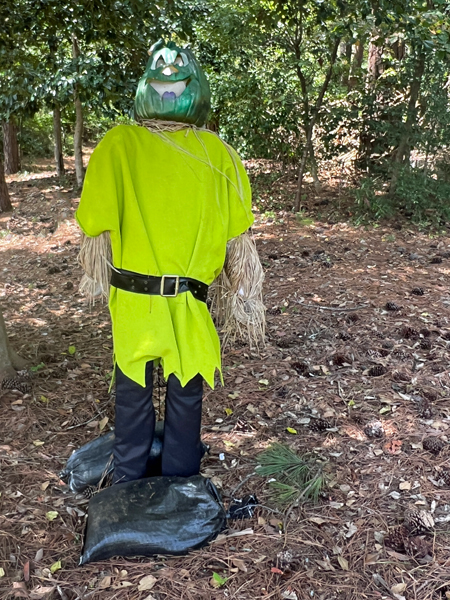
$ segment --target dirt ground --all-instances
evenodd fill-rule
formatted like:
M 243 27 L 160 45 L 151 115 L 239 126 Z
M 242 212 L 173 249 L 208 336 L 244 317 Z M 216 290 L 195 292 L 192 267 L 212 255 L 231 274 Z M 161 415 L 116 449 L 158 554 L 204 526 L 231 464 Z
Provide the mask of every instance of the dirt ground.
M 0 302 L 13 348 L 30 361 L 30 389 L 0 391 L 0 597 L 51 600 L 281 599 L 354 600 L 384 598 L 430 600 L 450 598 L 450 466 L 448 456 L 450 405 L 448 362 L 450 338 L 450 237 L 412 228 L 406 222 L 364 229 L 343 221 L 339 185 L 331 179 L 320 194 L 308 189 L 308 199 L 300 220 L 278 208 L 293 194 L 294 183 L 287 177 L 270 177 L 271 164 L 251 162 L 247 166 L 259 182 L 257 221 L 253 231 L 266 273 L 267 345 L 259 355 L 242 342 L 224 351 L 224 388 L 206 392 L 202 438 L 212 447 L 201 468 L 221 489 L 226 506 L 238 484 L 237 498 L 254 492 L 261 505 L 251 519 L 229 522 L 229 529 L 212 544 L 185 557 L 115 559 L 78 567 L 89 500 L 71 493 L 57 476 L 72 451 L 111 428 L 114 416 L 110 386 L 112 341 L 107 306 L 97 303 L 92 309 L 77 290 L 81 273 L 77 261 L 79 238 L 73 215 L 79 200 L 72 173 L 60 181 L 43 161 L 31 170 L 7 179 L 15 212 L 0 215 Z M 312 452 L 325 462 L 326 486 L 317 505 L 305 503 L 282 513 L 272 501 L 270 482 L 253 474 L 256 456 L 274 441 L 289 445 L 301 454 Z M 161 410 L 162 388 L 155 393 L 156 409 Z

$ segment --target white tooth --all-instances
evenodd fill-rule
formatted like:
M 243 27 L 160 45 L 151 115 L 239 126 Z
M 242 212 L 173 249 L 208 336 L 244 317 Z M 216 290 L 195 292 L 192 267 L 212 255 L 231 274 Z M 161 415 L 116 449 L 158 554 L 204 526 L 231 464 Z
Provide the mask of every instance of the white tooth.
M 149 84 L 157 91 L 161 98 L 165 92 L 171 92 L 175 93 L 176 97 L 178 97 L 183 93 L 186 88 L 186 84 L 185 81 L 169 82 L 158 82 L 154 81 Z
M 173 75 L 172 74 L 172 69 L 170 67 L 166 67 L 162 72 L 162 74 L 166 75 L 167 76 Z

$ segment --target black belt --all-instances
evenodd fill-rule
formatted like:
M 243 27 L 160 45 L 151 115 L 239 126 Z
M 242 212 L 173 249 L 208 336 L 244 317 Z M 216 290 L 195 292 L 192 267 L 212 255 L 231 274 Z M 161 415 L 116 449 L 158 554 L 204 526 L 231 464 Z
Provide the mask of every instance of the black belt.
M 191 278 L 172 275 L 163 275 L 162 277 L 152 276 L 148 276 L 138 273 L 121 269 L 113 268 L 110 282 L 112 286 L 127 291 L 142 294 L 155 295 L 159 295 L 163 297 L 175 297 L 180 293 L 191 292 L 194 297 L 200 301 L 207 302 L 208 285 L 200 281 Z

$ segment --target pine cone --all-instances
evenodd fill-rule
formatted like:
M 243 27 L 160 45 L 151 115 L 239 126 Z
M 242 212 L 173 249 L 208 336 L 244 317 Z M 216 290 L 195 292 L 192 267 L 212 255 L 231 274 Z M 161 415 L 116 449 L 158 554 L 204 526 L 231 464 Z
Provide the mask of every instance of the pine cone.
M 383 375 L 387 372 L 386 368 L 382 365 L 376 365 L 372 367 L 368 370 L 368 375 L 372 377 L 378 377 Z
M 423 288 L 419 287 L 416 287 L 412 289 L 411 292 L 412 295 L 422 296 L 424 295 L 424 291 Z
M 441 477 L 444 482 L 447 486 L 450 486 L 450 470 L 446 470 L 442 472 Z
M 314 432 L 322 432 L 332 427 L 332 424 L 328 421 L 324 419 L 320 418 L 316 418 L 318 419 L 312 419 L 309 425 L 309 429 Z
M 420 348 L 424 350 L 429 350 L 432 348 L 432 344 L 430 340 L 426 339 L 423 339 L 420 343 Z
M 307 363 L 299 361 L 291 363 L 291 368 L 292 368 L 300 375 L 304 376 L 308 376 L 309 374 L 309 367 Z
M 368 437 L 375 438 L 380 438 L 384 436 L 384 429 L 383 424 L 379 421 L 370 421 L 364 428 L 364 432 Z
M 422 418 L 428 419 L 431 418 L 432 414 L 433 414 L 430 400 L 427 398 L 422 398 L 420 403 L 419 406 L 419 410 L 418 415 Z
M 333 364 L 337 366 L 343 366 L 345 362 L 346 363 L 350 363 L 351 361 L 345 355 L 341 354 L 337 354 L 332 357 Z
M 405 539 L 408 537 L 408 532 L 407 528 L 403 525 L 399 525 L 391 529 L 388 534 L 384 539 L 385 545 L 397 551 L 402 551 L 404 548 Z
M 382 344 L 382 347 L 386 349 L 392 349 L 394 346 L 395 345 L 393 341 L 386 339 L 388 340 L 384 340 Z
M 17 390 L 24 394 L 30 393 L 32 388 L 31 383 L 25 379 L 17 377 L 12 378 L 7 378 L 2 380 L 1 384 L 1 388 L 4 389 Z
M 418 509 L 415 505 L 409 504 L 404 515 L 404 524 L 410 533 L 415 534 L 420 534 L 430 532 L 434 530 L 434 519 L 429 511 L 422 509 Z
M 276 342 L 276 345 L 281 348 L 289 348 L 299 343 L 299 339 L 295 336 L 287 336 L 279 338 Z
M 410 377 L 408 374 L 400 372 L 401 371 L 395 371 L 393 374 L 393 380 L 396 382 L 403 383 L 407 383 L 410 381 Z
M 395 311 L 399 311 L 401 307 L 398 306 L 395 302 L 389 301 L 385 304 L 385 310 L 394 312 Z
M 400 331 L 401 336 L 405 338 L 406 339 L 417 339 L 419 336 L 419 332 L 415 329 L 409 326 L 404 326 Z
M 444 261 L 442 261 L 442 257 L 438 256 L 434 256 L 430 261 L 431 264 L 440 264 Z
M 431 389 L 426 389 L 422 390 L 423 395 L 429 400 L 432 401 L 436 400 L 438 398 L 438 394 L 435 390 Z
M 429 437 L 424 439 L 422 443 L 423 449 L 428 451 L 435 455 L 438 455 L 446 445 L 443 441 L 436 437 Z
M 82 495 L 87 499 L 91 499 L 98 491 L 96 487 L 91 485 L 89 485 L 82 491 Z
M 428 556 L 433 557 L 433 547 L 432 543 L 418 536 L 414 536 L 404 539 L 404 546 L 406 553 L 418 559 L 427 557 Z

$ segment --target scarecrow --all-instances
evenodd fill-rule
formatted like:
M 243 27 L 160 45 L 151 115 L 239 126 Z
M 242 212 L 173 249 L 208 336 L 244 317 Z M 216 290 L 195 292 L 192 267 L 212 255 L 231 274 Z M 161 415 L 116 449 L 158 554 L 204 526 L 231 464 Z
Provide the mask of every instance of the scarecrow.
M 83 234 L 79 259 L 85 271 L 80 287 L 81 291 L 92 299 L 99 295 L 109 299 L 113 335 L 116 388 L 114 466 L 113 482 L 118 483 L 146 477 L 155 424 L 152 394 L 154 364 L 161 364 L 167 384 L 162 467 L 162 475 L 187 477 L 199 473 L 201 453 L 200 436 L 203 382 L 214 388 L 215 373 L 221 369 L 220 343 L 207 303 L 208 288 L 212 285 L 212 309 L 227 341 L 239 336 L 248 336 L 253 344 L 263 343 L 265 318 L 261 292 L 263 273 L 249 229 L 253 222 L 250 185 L 244 168 L 236 152 L 216 135 L 203 127 L 210 109 L 210 92 L 207 80 L 191 51 L 161 40 L 152 46 L 146 70 L 138 85 L 135 101 L 136 125 L 119 125 L 107 133 L 91 156 L 76 217 Z

